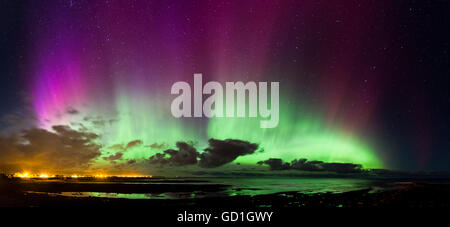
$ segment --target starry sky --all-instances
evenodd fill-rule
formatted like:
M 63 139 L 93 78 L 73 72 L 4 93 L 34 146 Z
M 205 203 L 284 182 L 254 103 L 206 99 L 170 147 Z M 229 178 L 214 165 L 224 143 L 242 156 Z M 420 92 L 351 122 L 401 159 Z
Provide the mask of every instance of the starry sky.
M 286 161 L 301 158 L 331 162 L 362 164 L 366 168 L 384 168 L 402 170 L 450 170 L 450 94 L 448 87 L 450 80 L 450 3 L 446 1 L 321 1 L 290 1 L 131 1 L 111 0 L 11 1 L 1 0 L 0 5 L 0 60 L 0 113 L 2 117 L 0 147 L 7 152 L 0 156 L 11 161 L 0 164 L 9 167 L 41 162 L 42 154 L 29 151 L 34 149 L 55 150 L 52 157 L 62 150 L 73 156 L 67 144 L 88 152 L 70 165 L 77 165 L 87 160 L 90 167 L 126 168 L 133 164 L 144 166 L 149 157 L 170 148 L 185 149 L 176 142 L 191 141 L 199 151 L 208 146 L 208 139 L 234 139 L 259 144 L 260 151 L 233 159 L 232 163 L 251 165 L 269 158 L 281 158 Z M 170 103 L 176 96 L 170 95 L 170 86 L 177 81 L 193 82 L 193 73 L 203 73 L 203 81 L 280 81 L 280 123 L 275 129 L 259 129 L 259 119 L 194 118 L 177 120 L 170 113 Z M 81 145 L 76 138 L 89 141 Z M 22 146 L 10 145 L 11 139 Z M 58 142 L 51 140 L 55 134 Z

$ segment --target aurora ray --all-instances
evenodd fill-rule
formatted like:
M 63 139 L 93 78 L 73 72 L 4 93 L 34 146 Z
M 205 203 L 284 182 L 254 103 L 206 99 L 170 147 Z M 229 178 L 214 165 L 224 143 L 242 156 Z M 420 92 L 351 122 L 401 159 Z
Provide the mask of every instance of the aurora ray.
M 28 89 L 32 96 L 32 105 L 38 120 L 37 127 L 52 130 L 52 125 L 68 125 L 75 129 L 96 133 L 100 137 L 96 140 L 101 146 L 102 155 L 97 161 L 98 165 L 106 165 L 104 158 L 117 153 L 111 146 L 124 145 L 135 140 L 143 141 L 142 146 L 128 150 L 118 162 L 146 159 L 163 148 L 150 148 L 151 144 L 165 144 L 164 148 L 173 147 L 177 141 L 194 141 L 198 150 L 205 148 L 209 138 L 224 139 L 238 139 L 260 144 L 264 151 L 251 155 L 239 157 L 235 162 L 254 164 L 258 161 L 274 157 L 288 161 L 298 158 L 305 158 L 330 162 L 349 162 L 362 164 L 366 168 L 379 168 L 384 167 L 380 154 L 364 137 L 364 127 L 371 107 L 362 107 L 340 119 L 334 114 L 339 112 L 339 100 L 348 96 L 339 83 L 335 86 L 322 82 L 322 78 L 352 73 L 350 69 L 342 68 L 332 71 L 312 68 L 306 61 L 294 61 L 296 67 L 300 65 L 301 69 L 291 67 L 278 53 L 281 44 L 276 41 L 286 28 L 274 25 L 289 13 L 290 4 L 266 2 L 254 8 L 255 15 L 242 22 L 236 21 L 230 15 L 240 15 L 247 18 L 247 12 L 237 4 L 232 4 L 222 9 L 205 3 L 198 9 L 188 13 L 189 5 L 179 4 L 174 8 L 168 9 L 158 4 L 141 1 L 135 3 L 136 17 L 130 18 L 127 12 L 130 6 L 119 1 L 111 3 L 111 7 L 92 7 L 80 12 L 62 2 L 43 8 L 36 6 L 36 12 L 30 16 L 29 23 L 36 33 L 30 45 L 34 52 L 29 58 L 31 78 L 28 82 Z M 280 121 L 278 127 L 271 129 L 259 129 L 260 118 L 211 118 L 175 119 L 170 113 L 170 104 L 174 96 L 170 95 L 170 86 L 177 81 L 187 81 L 195 73 L 203 73 L 205 81 L 280 81 Z M 301 88 L 307 74 L 316 74 L 320 76 L 312 87 L 330 90 L 330 97 Z M 310 3 L 305 3 L 296 9 L 302 12 L 310 12 Z M 49 23 L 45 30 L 34 17 L 44 18 Z M 223 17 L 213 17 L 213 10 L 218 10 Z M 309 42 L 306 38 L 296 37 L 302 42 Z M 319 100 L 308 105 L 308 99 Z M 84 2 L 77 2 L 78 7 L 83 7 Z M 343 56 L 351 62 L 353 57 Z M 150 10 L 159 14 L 146 13 Z M 364 105 L 356 99 L 357 105 Z M 197 13 L 203 9 L 206 13 Z

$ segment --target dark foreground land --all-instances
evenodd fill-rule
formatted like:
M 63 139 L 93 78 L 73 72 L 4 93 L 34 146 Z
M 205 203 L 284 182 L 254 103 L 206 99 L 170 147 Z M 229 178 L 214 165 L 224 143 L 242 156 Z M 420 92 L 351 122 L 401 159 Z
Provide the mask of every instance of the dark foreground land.
M 341 193 L 326 193 L 304 194 L 296 192 L 287 192 L 264 195 L 238 195 L 232 196 L 222 192 L 227 189 L 227 185 L 202 183 L 201 181 L 196 182 L 186 181 L 162 181 L 157 184 L 121 184 L 104 182 L 96 184 L 89 183 L 59 182 L 40 182 L 32 183 L 19 180 L 2 179 L 0 183 L 0 207 L 112 207 L 160 207 L 229 208 L 256 208 L 260 207 L 283 208 L 294 208 L 303 207 L 307 208 L 328 207 L 345 207 L 349 208 L 362 207 L 374 207 L 393 208 L 397 207 L 418 208 L 450 208 L 450 184 L 409 183 L 397 188 L 388 190 L 375 192 L 371 189 L 367 189 Z M 156 194 L 163 193 L 175 193 L 179 192 L 200 194 L 205 193 L 217 193 L 218 196 L 194 198 L 160 199 L 135 199 L 67 196 L 60 195 L 61 192 L 83 192 L 148 193 Z M 45 193 L 30 193 L 31 191 L 43 192 Z

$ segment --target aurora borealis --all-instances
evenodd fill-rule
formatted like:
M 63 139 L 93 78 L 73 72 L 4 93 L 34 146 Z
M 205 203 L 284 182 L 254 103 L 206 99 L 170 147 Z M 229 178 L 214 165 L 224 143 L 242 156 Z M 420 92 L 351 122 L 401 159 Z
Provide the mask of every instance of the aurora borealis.
M 157 166 L 145 164 L 149 157 L 170 148 L 175 148 L 175 143 L 192 141 L 199 152 L 206 148 L 210 138 L 222 140 L 233 139 L 259 144 L 261 151 L 239 157 L 230 164 L 255 165 L 259 161 L 277 157 L 286 161 L 302 158 L 327 162 L 360 164 L 365 168 L 432 169 L 433 160 L 449 156 L 444 153 L 433 157 L 431 149 L 442 145 L 429 139 L 438 131 L 429 126 L 432 114 L 426 112 L 427 100 L 435 95 L 427 95 L 428 88 L 418 70 L 411 66 L 422 55 L 413 53 L 414 42 L 402 37 L 402 32 L 397 29 L 415 9 L 413 5 L 386 1 L 347 2 L 331 1 L 127 1 L 116 0 L 95 1 L 73 0 L 69 1 L 25 1 L 17 5 L 16 12 L 24 16 L 9 22 L 20 27 L 17 31 L 20 59 L 17 68 L 11 69 L 17 78 L 10 84 L 21 91 L 23 102 L 1 112 L 7 114 L 15 109 L 26 109 L 33 121 L 25 126 L 56 133 L 54 126 L 63 125 L 77 132 L 96 134 L 90 141 L 99 147 L 100 154 L 89 162 L 89 168 L 111 169 L 120 166 L 121 170 L 151 174 Z M 170 94 L 171 85 L 178 81 L 185 81 L 192 84 L 194 73 L 203 73 L 203 82 L 251 81 L 280 82 L 279 123 L 276 128 L 259 128 L 260 118 L 174 118 L 170 112 L 170 105 L 175 96 Z M 402 9 L 400 16 L 388 9 L 393 7 Z M 403 106 L 397 105 L 396 98 L 406 100 Z M 60 132 L 68 134 L 73 132 L 59 128 Z M 416 119 L 411 125 L 404 119 Z M 442 168 L 442 163 L 436 160 L 437 168 Z M 413 114 L 402 117 L 408 111 Z

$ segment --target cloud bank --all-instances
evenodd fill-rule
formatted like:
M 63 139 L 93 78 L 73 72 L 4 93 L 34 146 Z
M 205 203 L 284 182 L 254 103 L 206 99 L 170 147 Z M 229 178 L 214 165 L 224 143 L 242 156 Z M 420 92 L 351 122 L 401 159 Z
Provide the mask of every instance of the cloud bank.
M 231 162 L 240 156 L 252 154 L 258 149 L 258 144 L 251 143 L 246 141 L 229 139 L 225 140 L 211 139 L 209 141 L 209 146 L 201 153 L 197 152 L 192 143 L 181 142 L 177 142 L 176 145 L 178 149 L 169 149 L 151 156 L 149 159 L 150 164 L 172 165 L 179 166 L 198 164 L 199 167 L 206 168 L 212 168 L 221 166 Z
M 149 158 L 149 163 L 154 164 L 158 164 L 167 165 L 165 164 L 180 166 L 196 164 L 197 162 L 198 153 L 194 147 L 192 143 L 180 142 L 176 143 L 177 150 L 173 149 L 169 149 L 162 152 L 164 153 L 158 153 L 154 155 Z
M 94 142 L 99 135 L 92 133 L 76 131 L 67 126 L 57 125 L 52 127 L 53 131 L 48 131 L 44 129 L 34 128 L 24 130 L 19 133 L 15 133 L 8 136 L 0 136 L 0 167 L 3 172 L 19 171 L 26 170 L 32 171 L 35 170 L 41 170 L 58 171 L 63 170 L 67 171 L 76 170 L 81 170 L 89 167 L 93 160 L 101 155 L 100 148 L 102 147 Z
M 282 159 L 271 158 L 267 160 L 258 162 L 259 165 L 268 164 L 271 170 L 288 170 L 313 171 L 333 172 L 340 173 L 358 173 L 362 172 L 362 165 L 358 164 L 348 163 L 328 163 L 320 161 L 307 161 L 307 159 L 296 159 L 289 163 L 287 162 L 283 163 Z

